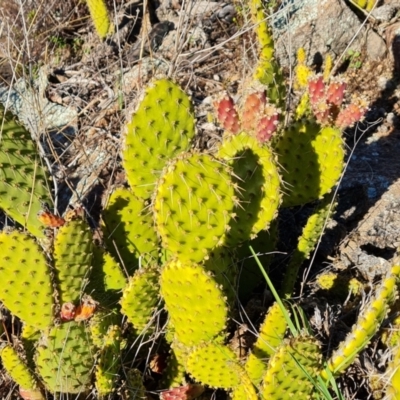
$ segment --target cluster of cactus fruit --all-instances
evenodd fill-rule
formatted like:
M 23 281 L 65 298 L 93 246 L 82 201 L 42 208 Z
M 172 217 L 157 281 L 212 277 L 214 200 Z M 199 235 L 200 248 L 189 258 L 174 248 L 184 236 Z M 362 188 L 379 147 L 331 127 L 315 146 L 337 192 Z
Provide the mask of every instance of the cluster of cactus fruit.
M 240 276 L 238 259 L 249 258 L 249 245 L 264 253 L 273 245 L 274 222 L 279 208 L 319 201 L 304 229 L 286 272 L 281 290 L 281 298 L 291 298 L 299 268 L 314 248 L 333 209 L 331 193 L 343 171 L 344 151 L 341 136 L 343 128 L 359 121 L 366 109 L 365 102 L 355 98 L 344 107 L 345 81 L 329 78 L 329 62 L 323 75 L 314 75 L 305 64 L 303 51 L 299 52 L 295 87 L 302 92 L 299 105 L 285 126 L 282 112 L 285 94 L 282 75 L 273 57 L 273 42 L 260 1 L 254 0 L 252 5 L 261 51 L 255 74 L 254 90 L 245 94 L 237 106 L 229 95 L 215 99 L 216 116 L 225 132 L 217 152 L 211 154 L 191 149 L 196 123 L 192 103 L 183 90 L 169 79 L 157 79 L 151 83 L 125 131 L 122 159 L 128 185 L 117 188 L 111 193 L 102 214 L 102 247 L 95 245 L 92 231 L 79 210 L 63 218 L 41 211 L 44 202 L 51 204 L 50 179 L 24 129 L 8 114 L 1 112 L 2 134 L 0 145 L 0 207 L 26 230 L 6 229 L 0 233 L 0 300 L 9 311 L 21 321 L 21 334 L 0 347 L 3 366 L 19 386 L 24 399 L 45 399 L 45 392 L 79 394 L 95 389 L 100 398 L 111 394 L 125 378 L 126 398 L 145 398 L 144 383 L 138 369 L 126 366 L 127 349 L 139 352 L 143 342 L 158 342 L 170 351 L 165 361 L 156 362 L 161 356 L 154 357 L 153 368 L 162 374 L 159 385 L 162 399 L 191 399 L 201 394 L 205 387 L 224 389 L 236 400 L 257 399 L 316 398 L 320 379 L 327 381 L 345 370 L 378 330 L 397 294 L 400 266 L 395 262 L 367 307 L 363 311 L 350 334 L 325 363 L 320 344 L 310 333 L 289 334 L 285 306 L 276 302 L 269 309 L 251 352 L 243 359 L 231 347 L 228 340 L 228 326 L 246 277 Z M 389 382 L 388 397 L 398 398 L 396 356 L 391 365 L 393 380 Z M 43 234 L 43 222 L 56 229 L 52 238 Z M 394 336 L 386 341 L 388 346 L 398 347 L 399 340 Z M 253 275 L 260 276 L 251 264 Z

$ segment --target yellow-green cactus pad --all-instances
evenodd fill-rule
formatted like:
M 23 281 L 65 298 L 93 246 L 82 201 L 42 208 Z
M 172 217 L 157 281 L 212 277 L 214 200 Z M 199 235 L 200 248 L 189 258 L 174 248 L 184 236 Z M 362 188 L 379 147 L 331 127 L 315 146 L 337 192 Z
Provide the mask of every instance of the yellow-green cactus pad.
M 123 164 L 129 184 L 135 195 L 146 199 L 150 198 L 156 183 L 166 163 L 181 152 L 189 149 L 195 133 L 195 120 L 193 114 L 193 108 L 189 97 L 174 83 L 166 79 L 155 80 L 147 89 L 145 96 L 127 127 L 124 148 L 122 152 Z
M 96 381 L 96 388 L 99 396 L 102 397 L 111 394 L 115 388 L 116 381 L 118 378 L 118 372 L 121 366 L 121 344 L 122 340 L 121 329 L 118 325 L 111 325 L 103 339 L 103 344 L 97 362 L 95 375 Z
M 44 238 L 44 227 L 37 217 L 38 212 L 42 210 L 42 202 L 52 204 L 51 192 L 48 173 L 40 158 L 35 144 L 24 127 L 16 122 L 15 117 L 8 113 L 4 113 L 4 108 L 0 105 L 0 208 L 4 210 L 10 217 L 26 228 L 35 236 L 39 238 Z
M 315 388 L 308 375 L 315 381 L 319 372 L 322 357 L 319 343 L 313 338 L 305 336 L 299 336 L 287 340 L 279 347 L 269 362 L 267 371 L 264 377 L 262 385 L 261 394 L 263 399 L 280 399 L 284 400 L 301 399 L 308 399 Z
M 25 323 L 40 329 L 44 329 L 53 323 L 53 306 L 54 302 L 53 293 L 54 292 L 51 280 L 51 272 L 44 255 L 40 248 L 31 236 L 17 231 L 9 232 L 0 232 L 0 246 L 1 250 L 0 259 L 0 281 L 2 286 L 0 292 L 0 299 L 8 309 Z
M 154 328 L 149 324 L 160 301 L 159 294 L 159 284 L 160 268 L 156 265 L 150 265 L 142 268 L 138 269 L 130 280 L 123 292 L 122 298 L 120 302 L 121 306 L 121 312 L 127 316 L 128 320 L 134 327 L 137 333 L 150 333 Z
M 240 133 L 239 135 L 231 136 L 225 139 L 218 152 L 218 156 L 226 160 L 233 170 L 234 174 L 234 181 L 237 185 L 237 191 L 236 195 L 241 202 L 235 209 L 235 219 L 232 223 L 231 229 L 227 235 L 227 245 L 232 246 L 255 237 L 260 231 L 268 228 L 271 221 L 275 218 L 280 201 L 280 179 L 275 159 L 271 151 L 268 147 L 261 147 L 256 139 L 244 133 Z
M 48 332 L 44 332 L 41 338 L 41 343 L 37 349 L 36 356 L 36 360 L 37 369 L 44 382 L 47 389 L 52 392 L 57 392 L 73 394 L 83 393 L 90 388 L 91 378 L 94 366 L 94 349 L 84 323 L 68 322 L 52 328 Z
M 18 354 L 14 348 L 10 345 L 6 345 L 3 349 L 0 350 L 0 353 L 3 365 L 6 370 L 11 377 L 21 388 L 26 389 L 36 390 L 38 386 L 37 384 L 37 380 L 24 361 Z
M 390 400 L 398 400 L 400 397 L 400 347 L 399 342 L 396 347 L 392 349 L 392 358 L 388 365 L 385 375 L 390 379 L 386 388 L 386 395 L 385 399 Z
M 252 382 L 256 385 L 260 383 L 265 372 L 266 372 L 268 360 L 276 351 L 282 342 L 287 328 L 287 324 L 284 316 L 278 303 L 275 302 L 270 308 L 259 330 L 259 335 L 247 360 L 245 365 L 245 369 Z
M 97 33 L 101 39 L 105 38 L 109 32 L 110 26 L 111 25 L 106 4 L 104 0 L 86 0 L 90 13 L 93 22 Z
M 211 340 L 218 335 L 225 327 L 227 316 L 227 308 L 225 298 L 221 289 L 210 272 L 206 272 L 201 265 L 186 263 L 176 260 L 168 263 L 162 270 L 160 283 L 162 295 L 173 326 L 175 330 L 176 338 L 183 344 L 187 346 L 194 346 L 202 342 Z
M 241 375 L 245 373 L 240 366 L 239 361 L 235 353 L 227 346 L 213 342 L 198 347 L 189 354 L 187 361 L 187 370 L 196 381 L 214 388 L 220 388 L 228 390 L 237 387 L 241 382 Z
M 257 400 L 259 399 L 257 391 L 251 380 L 248 375 L 244 372 L 240 374 L 241 381 L 240 385 L 234 388 L 231 395 L 232 400 Z
M 237 202 L 234 192 L 234 185 L 232 181 L 230 168 L 222 162 L 206 154 L 190 153 L 178 157 L 166 167 L 157 187 L 154 205 L 157 229 L 162 238 L 163 247 L 175 254 L 182 260 L 200 262 L 205 258 L 212 249 L 223 244 L 225 235 L 229 229 L 234 207 Z
M 80 220 L 73 220 L 68 222 L 59 229 L 54 244 L 54 264 L 59 291 L 60 302 L 61 304 L 69 302 L 76 303 L 82 295 L 84 289 L 87 284 L 90 272 L 93 249 L 93 239 L 91 230 L 86 221 Z
M 116 325 L 121 323 L 122 317 L 117 311 L 113 310 L 98 310 L 92 317 L 89 321 L 89 327 L 92 341 L 94 346 L 100 349 L 104 346 L 104 338 L 107 334 L 108 330 L 110 326 Z
M 378 330 L 383 320 L 386 316 L 390 306 L 395 299 L 397 292 L 397 287 L 400 277 L 400 260 L 396 259 L 395 263 L 387 277 L 383 281 L 368 306 L 360 314 L 356 323 L 347 337 L 339 346 L 328 361 L 328 367 L 331 372 L 336 375 L 344 371 L 353 361 L 362 350 L 366 347 L 373 336 Z M 325 371 L 321 374 L 326 380 L 328 377 Z
M 116 260 L 121 260 L 129 274 L 133 274 L 139 263 L 139 257 L 143 257 L 150 256 L 157 257 L 158 241 L 157 234 L 155 230 L 152 212 L 148 201 L 135 196 L 131 191 L 125 188 L 117 188 L 111 195 L 107 205 L 103 212 L 103 216 L 104 224 L 103 229 L 105 241 L 108 249 Z
M 305 204 L 320 198 L 334 187 L 340 178 L 344 165 L 344 150 L 340 130 L 332 127 L 320 127 L 317 123 L 303 122 L 299 121 L 294 123 L 279 136 L 274 144 L 276 150 L 284 184 L 283 206 L 287 207 Z

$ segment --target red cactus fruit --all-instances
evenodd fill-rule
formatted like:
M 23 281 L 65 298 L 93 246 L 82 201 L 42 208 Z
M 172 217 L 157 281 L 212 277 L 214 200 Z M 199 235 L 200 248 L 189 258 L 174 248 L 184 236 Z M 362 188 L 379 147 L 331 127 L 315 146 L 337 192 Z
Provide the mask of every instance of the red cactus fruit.
M 347 107 L 340 111 L 336 119 L 335 124 L 338 128 L 344 129 L 345 128 L 353 125 L 357 122 L 361 120 L 367 110 L 366 102 L 362 100 L 357 100 L 352 103 L 347 106 Z
M 240 129 L 240 124 L 239 117 L 237 112 L 232 98 L 228 95 L 224 95 L 221 99 L 219 99 L 214 102 L 214 106 L 216 110 L 218 120 L 224 129 L 230 133 L 235 134 L 239 133 Z
M 252 132 L 256 129 L 257 121 L 264 112 L 264 108 L 266 104 L 266 97 L 265 92 L 255 92 L 247 96 L 244 103 L 242 111 L 242 130 L 248 132 Z
M 337 81 L 335 82 L 331 82 L 327 90 L 326 94 L 326 98 L 328 102 L 337 106 L 340 107 L 343 101 L 346 87 L 347 86 L 346 82 L 342 81 Z
M 74 319 L 75 317 L 76 312 L 76 308 L 74 304 L 70 302 L 68 302 L 61 305 L 60 317 L 62 321 L 70 321 Z
M 166 391 L 161 392 L 160 397 L 161 400 L 190 400 L 194 399 L 199 396 L 204 392 L 204 386 L 197 384 L 187 384 L 187 385 L 166 390 Z
M 313 105 L 319 102 L 319 101 L 325 97 L 325 84 L 323 80 L 323 76 L 321 75 L 319 76 L 315 76 L 310 79 L 308 83 L 308 89 L 310 101 L 311 105 Z
M 265 109 L 264 117 L 263 115 L 258 122 L 255 134 L 257 139 L 260 143 L 264 143 L 270 139 L 277 129 L 279 121 L 280 110 L 274 107 L 275 106 L 268 105 Z

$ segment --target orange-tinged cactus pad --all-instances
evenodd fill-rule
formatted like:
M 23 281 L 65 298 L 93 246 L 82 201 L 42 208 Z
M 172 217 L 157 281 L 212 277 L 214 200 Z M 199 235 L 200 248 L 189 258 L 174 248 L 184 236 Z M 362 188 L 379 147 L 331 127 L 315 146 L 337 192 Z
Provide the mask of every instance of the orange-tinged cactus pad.
M 211 250 L 223 244 L 225 236 L 229 228 L 230 223 L 233 217 L 233 210 L 237 201 L 235 197 L 234 185 L 231 174 L 231 169 L 220 160 L 218 160 L 207 154 L 189 153 L 180 156 L 167 165 L 158 184 L 154 201 L 155 218 L 157 230 L 162 239 L 163 247 L 176 255 L 182 260 L 199 262 L 206 258 Z
M 0 259 L 0 281 L 2 286 L 0 292 L 0 299 L 10 311 L 28 325 L 33 326 L 39 329 L 44 329 L 52 324 L 54 319 L 53 312 L 54 298 L 53 294 L 54 290 L 51 280 L 51 272 L 46 259 L 40 248 L 32 237 L 18 231 L 13 231 L 9 233 L 2 231 L 0 234 L 0 246 L 1 250 Z
M 228 95 L 224 95 L 222 98 L 218 99 L 214 102 L 214 107 L 215 107 L 218 120 L 224 129 L 228 132 L 232 134 L 237 134 L 240 130 L 240 123 L 238 113 L 235 106 L 233 99 Z
M 195 264 L 181 262 L 177 260 L 168 263 L 162 270 L 160 283 L 161 287 L 161 292 L 175 332 L 176 338 L 183 344 L 187 346 L 195 346 L 202 342 L 211 340 L 218 335 L 224 330 L 227 320 L 227 316 L 228 310 L 223 292 L 210 272 L 206 272 L 202 266 Z

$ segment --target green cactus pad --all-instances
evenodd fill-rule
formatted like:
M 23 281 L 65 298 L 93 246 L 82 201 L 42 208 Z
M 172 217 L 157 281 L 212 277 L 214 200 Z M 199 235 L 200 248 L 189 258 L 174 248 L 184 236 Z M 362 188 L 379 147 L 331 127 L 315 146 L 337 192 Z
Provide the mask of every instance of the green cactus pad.
M 35 365 L 33 359 L 36 346 L 41 334 L 40 330 L 36 328 L 26 324 L 24 324 L 21 334 L 21 338 L 25 352 L 28 366 L 34 370 Z
M 110 311 L 106 310 L 99 310 L 93 315 L 89 322 L 89 326 L 93 345 L 100 349 L 104 346 L 104 338 L 107 334 L 109 327 L 113 325 L 117 325 L 121 323 L 122 317 L 117 311 L 113 310 Z
M 258 400 L 259 398 L 257 394 L 257 391 L 248 375 L 245 373 L 240 374 L 241 381 L 240 385 L 234 388 L 231 395 L 232 400 Z
M 100 247 L 94 246 L 93 251 L 92 266 L 89 283 L 86 288 L 86 292 L 91 294 L 94 299 L 102 304 L 103 307 L 112 308 L 118 303 L 122 289 L 126 286 L 127 280 L 119 264 L 112 256 L 112 255 Z
M 344 165 L 344 150 L 340 130 L 332 127 L 321 128 L 317 123 L 299 121 L 294 123 L 279 136 L 274 144 L 278 157 L 279 163 L 282 167 L 282 178 L 285 184 L 284 188 L 283 207 L 301 205 L 320 198 L 334 187 L 341 175 Z
M 362 350 L 366 347 L 373 336 L 378 330 L 383 320 L 386 316 L 390 306 L 396 298 L 397 291 L 397 287 L 400 277 L 400 259 L 397 258 L 388 276 L 384 279 L 373 298 L 360 314 L 356 323 L 353 327 L 351 332 L 343 342 L 339 346 L 328 361 L 328 367 L 331 372 L 336 375 L 344 371 L 353 361 Z M 328 377 L 325 371 L 321 374 L 326 380 Z
M 0 208 L 4 210 L 10 217 L 26 228 L 35 236 L 39 238 L 44 238 L 44 227 L 37 217 L 38 212 L 42 210 L 42 203 L 52 204 L 51 190 L 50 188 L 49 175 L 39 156 L 36 146 L 29 134 L 24 127 L 17 123 L 13 116 L 9 113 L 4 113 L 4 109 L 0 104 Z
M 161 292 L 166 304 L 177 339 L 183 344 L 187 346 L 194 346 L 204 341 L 209 341 L 219 334 L 225 327 L 227 316 L 227 308 L 223 292 L 213 277 L 211 273 L 207 272 L 199 265 L 187 263 L 185 264 L 179 261 L 171 261 L 162 270 L 160 283 L 161 287 Z
M 175 254 L 182 260 L 199 262 L 206 258 L 209 252 L 216 247 L 224 244 L 224 236 L 229 229 L 229 225 L 233 216 L 232 214 L 236 201 L 234 194 L 234 184 L 231 179 L 231 170 L 220 161 L 213 158 L 209 155 L 193 153 L 181 155 L 167 166 L 158 185 L 154 204 L 156 224 L 164 247 Z
M 122 153 L 123 163 L 128 181 L 136 196 L 146 199 L 150 198 L 163 168 L 167 162 L 181 152 L 189 149 L 191 141 L 195 134 L 195 123 L 192 104 L 188 96 L 174 83 L 166 79 L 155 80 L 147 89 L 145 96 L 138 109 L 127 126 L 125 145 Z
M 99 396 L 102 397 L 111 394 L 115 388 L 116 381 L 118 378 L 118 372 L 121 366 L 121 345 L 122 339 L 120 327 L 115 325 L 110 326 L 106 334 L 103 338 L 104 341 L 97 362 L 95 375 L 96 379 L 96 388 Z
M 90 388 L 91 377 L 94 364 L 94 349 L 84 323 L 68 322 L 44 332 L 41 338 L 41 343 L 37 349 L 36 358 L 36 363 L 38 371 L 42 378 L 48 390 L 52 392 L 59 392 L 72 394 L 83 393 Z
M 26 389 L 30 389 L 34 390 L 37 389 L 37 381 L 35 377 L 26 364 L 16 351 L 11 345 L 6 345 L 0 352 L 1 357 L 3 365 L 6 370 L 11 377 L 21 388 Z
M 257 386 L 261 381 L 264 374 L 266 372 L 268 359 L 274 354 L 276 350 L 282 342 L 287 328 L 287 323 L 278 303 L 275 302 L 270 308 L 260 328 L 259 335 L 253 347 L 252 351 L 249 355 L 245 365 L 245 369 L 251 380 Z
M 233 169 L 237 190 L 236 194 L 240 201 L 240 205 L 237 206 L 235 210 L 236 216 L 231 225 L 231 229 L 227 235 L 227 245 L 232 246 L 255 237 L 259 231 L 267 229 L 271 221 L 275 218 L 280 201 L 280 179 L 276 165 L 275 158 L 268 147 L 261 147 L 255 138 L 251 137 L 245 133 L 240 133 L 239 135 L 231 136 L 225 139 L 218 152 L 218 156 L 226 160 Z
M 54 245 L 54 264 L 59 291 L 60 302 L 61 304 L 69 302 L 75 303 L 79 300 L 88 281 L 91 265 L 93 249 L 93 239 L 91 230 L 87 223 L 82 220 L 73 220 L 68 222 L 58 230 Z
M 126 386 L 124 389 L 124 394 L 123 398 L 127 400 L 143 400 L 147 398 L 146 392 L 147 392 L 145 387 L 143 383 L 143 373 L 137 369 L 127 369 L 125 365 L 124 369 L 126 374 L 125 377 L 126 382 Z
M 133 195 L 131 191 L 125 188 L 117 188 L 111 195 L 107 205 L 103 212 L 104 225 L 103 230 L 108 249 L 116 260 L 121 260 L 127 271 L 131 275 L 139 265 L 139 257 L 148 255 L 153 257 L 157 257 L 158 241 L 157 234 L 154 227 L 154 223 L 152 213 L 149 207 L 149 202 Z
M 53 306 L 54 302 L 53 293 L 54 292 L 51 280 L 51 272 L 44 255 L 41 250 L 32 237 L 18 231 L 8 232 L 0 232 L 0 246 L 1 250 L 0 259 L 0 281 L 2 285 L 0 292 L 0 299 L 8 309 L 25 323 L 40 329 L 44 329 L 53 323 Z
M 264 376 L 261 393 L 263 399 L 280 399 L 284 400 L 299 399 L 309 399 L 315 387 L 308 377 L 311 377 L 315 382 L 321 365 L 321 352 L 319 344 L 315 339 L 310 337 L 299 336 L 287 340 L 282 344 L 270 360 L 267 372 Z
M 215 342 L 200 346 L 190 353 L 187 360 L 187 370 L 196 381 L 214 388 L 222 388 L 227 390 L 237 387 L 241 382 L 241 376 L 244 372 L 240 367 L 238 358 L 230 348 L 222 344 L 214 343 Z
M 138 269 L 130 280 L 123 292 L 122 298 L 120 302 L 121 306 L 121 312 L 127 316 L 128 320 L 139 334 L 146 332 L 148 333 L 154 329 L 149 324 L 160 300 L 159 295 L 159 282 L 160 270 L 157 265 L 150 265 L 145 267 Z

